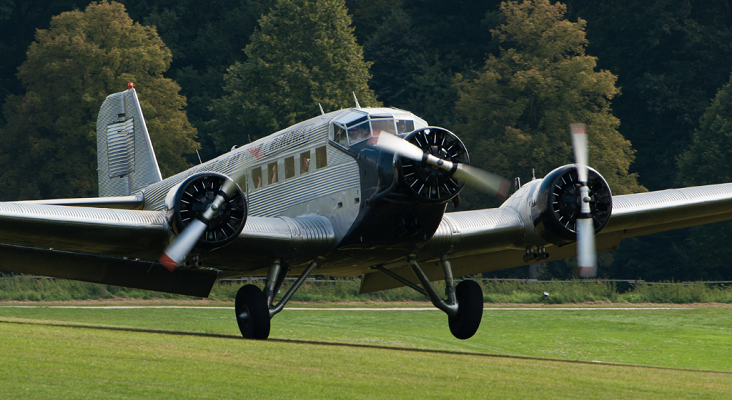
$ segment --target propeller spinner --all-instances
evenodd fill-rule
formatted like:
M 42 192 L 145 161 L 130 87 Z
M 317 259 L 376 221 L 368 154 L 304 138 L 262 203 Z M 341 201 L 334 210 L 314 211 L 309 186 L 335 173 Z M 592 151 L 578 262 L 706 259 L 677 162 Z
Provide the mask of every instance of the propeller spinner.
M 595 277 L 597 274 L 597 264 L 595 248 L 594 227 L 593 218 L 591 212 L 589 190 L 587 182 L 588 180 L 588 165 L 587 132 L 585 124 L 571 124 L 570 128 L 580 188 L 580 214 L 577 219 L 576 227 L 577 237 L 577 261 L 580 277 Z

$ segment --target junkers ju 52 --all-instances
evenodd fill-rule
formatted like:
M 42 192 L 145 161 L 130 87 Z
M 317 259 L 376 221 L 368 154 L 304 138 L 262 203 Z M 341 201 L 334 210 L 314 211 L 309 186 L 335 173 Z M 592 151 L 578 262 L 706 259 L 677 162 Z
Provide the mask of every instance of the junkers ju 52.
M 577 164 L 566 165 L 517 188 L 499 208 L 445 213 L 448 202 L 459 202 L 459 192 L 468 184 L 504 197 L 508 194 L 508 181 L 470 166 L 470 155 L 458 136 L 401 109 L 356 107 L 320 115 L 246 145 L 166 179 L 162 179 L 135 90 L 131 89 L 107 97 L 100 110 L 97 124 L 99 197 L 95 198 L 46 200 L 0 203 L 0 256 L 3 270 L 206 297 L 217 279 L 245 276 L 266 276 L 264 291 L 253 285 L 242 286 L 235 299 L 236 320 L 244 338 L 266 339 L 270 332 L 270 319 L 279 312 L 310 274 L 340 277 L 360 277 L 362 294 L 406 285 L 427 295 L 435 306 L 447 314 L 451 333 L 461 340 L 475 335 L 481 321 L 483 307 L 481 287 L 470 279 L 455 284 L 456 277 L 577 256 L 581 276 L 595 276 L 595 253 L 616 249 L 625 238 L 732 218 L 732 184 L 727 184 L 616 196 L 600 174 L 587 166 L 587 134 L 582 124 L 570 127 Z M 288 274 L 298 277 L 278 302 L 275 298 Z M 445 295 L 438 293 L 431 282 L 445 280 Z

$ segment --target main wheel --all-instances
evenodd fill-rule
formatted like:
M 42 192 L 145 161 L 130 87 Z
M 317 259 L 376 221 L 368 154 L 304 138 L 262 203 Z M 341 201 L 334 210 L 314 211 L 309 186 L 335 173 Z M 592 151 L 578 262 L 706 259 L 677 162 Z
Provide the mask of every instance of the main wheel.
M 237 322 L 241 333 L 244 338 L 253 339 L 267 339 L 270 332 L 270 320 L 268 307 L 266 298 L 262 291 L 256 286 L 250 284 L 242 287 L 237 293 L 235 301 L 235 309 Z
M 482 290 L 477 282 L 470 280 L 464 280 L 456 286 L 456 294 L 458 305 L 458 310 L 457 315 L 453 317 L 449 317 L 449 326 L 452 334 L 459 339 L 467 339 L 473 336 L 479 328 L 481 322 L 483 311 L 483 297 Z

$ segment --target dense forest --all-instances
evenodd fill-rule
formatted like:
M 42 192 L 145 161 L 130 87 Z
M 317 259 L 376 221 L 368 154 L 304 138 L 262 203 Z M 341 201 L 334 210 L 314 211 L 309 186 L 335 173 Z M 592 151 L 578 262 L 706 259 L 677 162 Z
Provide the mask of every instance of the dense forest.
M 726 161 L 732 158 L 732 1 L 652 0 L 641 2 L 626 0 L 509 1 L 477 0 L 213 0 L 206 2 L 159 0 L 96 2 L 80 0 L 0 0 L 0 144 L 0 200 L 96 195 L 95 121 L 98 107 L 108 94 L 124 90 L 128 81 L 135 81 L 164 175 L 173 174 L 198 161 L 197 151 L 205 161 L 231 148 L 320 113 L 318 103 L 327 111 L 353 106 L 351 92 L 356 92 L 362 105 L 382 105 L 408 109 L 431 123 L 455 131 L 469 146 L 472 164 L 523 182 L 572 161 L 567 124 L 581 120 L 589 125 L 591 164 L 604 174 L 616 194 L 732 181 Z M 612 278 L 658 280 L 732 280 L 732 268 L 726 265 L 732 250 L 725 242 L 732 232 L 732 223 L 721 223 L 624 241 L 618 251 L 600 256 L 600 275 Z M 574 274 L 571 260 L 542 266 L 542 278 L 568 278 Z M 497 205 L 477 192 L 466 191 L 461 209 Z M 526 277 L 528 267 L 501 272 L 500 276 Z

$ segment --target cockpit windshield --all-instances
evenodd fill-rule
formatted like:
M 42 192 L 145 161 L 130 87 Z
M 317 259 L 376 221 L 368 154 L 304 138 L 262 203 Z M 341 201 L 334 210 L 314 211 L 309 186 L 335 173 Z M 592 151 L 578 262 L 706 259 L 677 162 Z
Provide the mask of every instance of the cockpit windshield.
M 370 114 L 359 110 L 352 110 L 335 120 L 333 124 L 333 140 L 338 143 L 347 147 L 359 143 L 372 137 L 377 137 L 383 132 L 387 132 L 391 134 L 403 134 L 412 132 L 417 128 L 427 127 L 427 123 L 419 118 L 401 110 L 397 110 L 399 113 Z

